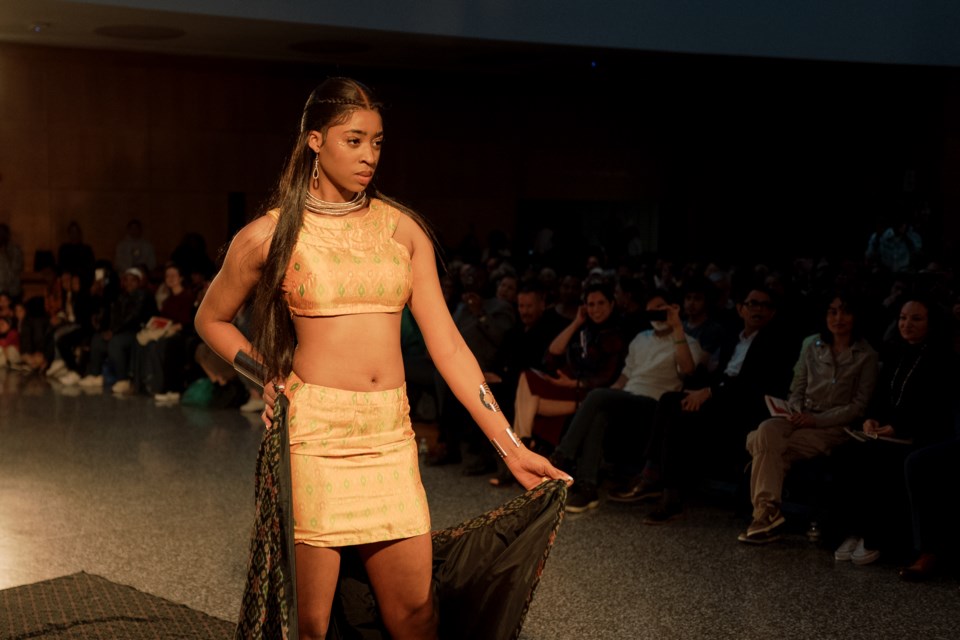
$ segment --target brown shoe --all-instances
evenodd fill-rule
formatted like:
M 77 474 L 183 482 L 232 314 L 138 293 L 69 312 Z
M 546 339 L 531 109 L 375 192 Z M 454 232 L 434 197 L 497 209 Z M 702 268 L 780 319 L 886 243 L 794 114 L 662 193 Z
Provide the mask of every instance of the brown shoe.
M 899 575 L 904 581 L 917 582 L 924 581 L 936 575 L 938 568 L 938 564 L 937 557 L 930 553 L 922 553 L 913 564 L 899 570 Z
M 632 481 L 626 485 L 618 489 L 612 490 L 608 493 L 608 498 L 612 501 L 624 503 L 633 503 L 650 501 L 661 498 L 663 494 L 662 487 L 657 483 L 646 478 L 642 478 L 637 481 Z

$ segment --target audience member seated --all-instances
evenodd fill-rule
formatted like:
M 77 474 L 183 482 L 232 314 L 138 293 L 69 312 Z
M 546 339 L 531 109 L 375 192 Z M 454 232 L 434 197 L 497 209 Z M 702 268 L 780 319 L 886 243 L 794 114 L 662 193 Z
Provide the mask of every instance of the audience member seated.
M 608 386 L 614 382 L 622 368 L 627 348 L 613 296 L 613 286 L 608 280 L 589 281 L 584 287 L 583 302 L 575 318 L 551 341 L 540 367 L 524 370 L 520 375 L 516 391 L 513 427 L 518 437 L 529 438 L 534 435 L 536 420 L 541 417 L 560 417 L 573 415 L 580 402 L 591 389 Z M 551 444 L 560 442 L 557 436 Z
M 556 291 L 556 301 L 551 305 L 551 310 L 567 320 L 569 322 L 576 319 L 578 312 L 582 305 L 582 293 L 583 289 L 581 280 L 572 275 L 564 275 L 559 281 Z M 550 288 L 549 279 L 544 284 L 545 290 L 548 291 L 548 301 Z
M 861 337 L 858 321 L 862 313 L 855 298 L 847 292 L 840 292 L 831 299 L 826 309 L 825 326 L 815 339 L 806 341 L 797 363 L 784 414 L 764 420 L 746 439 L 746 447 L 752 457 L 750 483 L 750 495 L 753 508 L 753 518 L 746 531 L 737 538 L 742 542 L 761 544 L 779 539 L 786 520 L 781 511 L 781 499 L 784 480 L 792 464 L 800 460 L 823 456 L 849 439 L 847 430 L 864 416 L 876 384 L 878 369 L 878 354 L 870 344 Z
M 617 380 L 609 387 L 600 387 L 590 390 L 550 459 L 554 465 L 573 473 L 575 482 L 565 506 L 568 512 L 579 513 L 599 506 L 598 481 L 603 460 L 629 465 L 642 457 L 657 402 L 664 393 L 681 390 L 685 376 L 692 375 L 701 357 L 700 348 L 695 339 L 684 333 L 678 304 L 671 304 L 669 291 L 653 292 L 645 307 L 647 322 L 653 327 L 636 335 L 629 344 L 624 366 Z
M 652 432 L 645 451 L 646 461 L 643 471 L 624 486 L 610 492 L 610 498 L 622 502 L 643 502 L 660 495 L 660 505 L 644 519 L 644 523 L 657 525 L 669 522 L 683 515 L 683 493 L 698 478 L 712 473 L 725 480 L 728 475 L 739 478 L 747 461 L 742 445 L 747 432 L 769 415 L 764 399 L 765 395 L 782 397 L 788 388 L 797 348 L 777 327 L 775 298 L 760 284 L 746 293 L 735 306 L 741 321 L 741 330 L 729 332 L 721 344 L 717 369 L 708 377 L 704 385 L 662 395 L 654 416 Z
M 121 278 L 121 292 L 110 306 L 106 328 L 94 334 L 91 341 L 87 375 L 78 382 L 83 387 L 95 388 L 104 386 L 103 366 L 109 361 L 111 373 L 115 380 L 111 388 L 115 393 L 128 393 L 132 390 L 130 364 L 132 348 L 136 341 L 136 334 L 151 316 L 155 315 L 156 309 L 154 298 L 142 285 L 145 278 L 144 274 L 139 268 L 131 267 L 126 270 Z
M 0 315 L 0 369 L 5 368 L 15 368 L 20 364 L 19 337 L 18 331 L 14 328 L 11 316 Z
M 133 347 L 131 367 L 134 390 L 144 392 L 161 402 L 177 402 L 185 386 L 184 371 L 187 360 L 187 348 L 189 336 L 193 334 L 193 324 L 195 313 L 195 297 L 192 291 L 185 286 L 185 277 L 178 265 L 169 263 L 165 266 L 163 283 L 158 289 L 155 298 L 158 308 L 155 322 L 157 326 L 148 326 L 137 333 L 137 340 Z
M 905 561 L 910 551 L 909 501 L 904 478 L 904 463 L 913 451 L 954 439 L 953 410 L 959 384 L 957 358 L 949 348 L 945 331 L 945 312 L 925 296 L 912 295 L 902 307 L 898 324 L 898 336 L 883 348 L 882 374 L 861 431 L 871 438 L 857 437 L 839 451 L 835 461 L 839 500 L 834 511 L 843 535 L 848 536 L 834 553 L 838 561 L 850 560 L 859 565 L 872 563 L 883 553 L 889 553 L 894 560 Z M 948 509 L 953 499 L 951 491 L 938 508 Z M 922 503 L 926 496 L 916 495 L 917 502 Z
M 460 281 L 463 291 L 459 305 L 453 314 L 453 321 L 484 372 L 495 371 L 496 359 L 503 338 L 516 321 L 515 312 L 511 304 L 498 297 L 486 295 L 486 287 L 488 276 L 483 267 L 467 263 L 460 268 Z M 471 476 L 496 471 L 495 452 L 477 428 L 468 428 L 472 423 L 472 419 L 439 374 L 437 378 L 439 420 L 438 420 L 440 452 L 429 459 L 431 464 L 454 464 L 462 461 L 461 447 L 465 434 L 471 459 L 464 472 Z M 495 385 L 490 385 L 494 396 L 503 395 L 503 391 Z
M 76 348 L 85 337 L 85 324 L 89 324 L 89 295 L 82 284 L 80 275 L 67 269 L 61 269 L 58 288 L 54 292 L 54 296 L 48 296 L 47 308 L 50 315 L 50 327 L 47 334 L 45 352 L 50 364 L 46 371 L 47 376 L 69 384 L 77 382 L 79 377 Z
M 624 276 L 617 279 L 615 290 L 615 299 L 621 318 L 625 338 L 628 342 L 641 332 L 650 328 L 650 324 L 645 311 L 644 301 L 646 297 L 646 286 L 641 278 L 630 276 Z
M 498 366 L 488 377 L 488 382 L 497 384 L 511 397 L 515 396 L 521 373 L 526 370 L 541 366 L 547 349 L 556 336 L 566 327 L 567 322 L 557 314 L 547 309 L 546 295 L 538 281 L 532 280 L 522 286 L 517 295 L 519 322 L 506 333 L 496 360 Z M 504 487 L 511 486 L 515 481 L 513 475 L 500 460 L 497 475 L 489 480 L 493 486 Z M 505 402 L 501 408 L 509 423 L 513 423 L 515 413 L 513 403 Z M 524 440 L 526 445 L 535 449 L 539 448 L 529 437 Z
M 697 364 L 706 372 L 714 371 L 718 363 L 720 345 L 724 334 L 723 325 L 714 317 L 717 289 L 706 277 L 694 275 L 685 279 L 683 287 L 683 326 L 684 332 L 698 341 L 701 357 Z
M 900 569 L 899 574 L 902 579 L 909 581 L 923 581 L 949 570 L 955 573 L 960 569 L 960 557 L 956 542 L 960 537 L 960 511 L 957 507 L 957 489 L 960 485 L 960 430 L 955 430 L 954 438 L 947 442 L 916 449 L 907 456 L 905 464 L 905 477 L 910 506 L 914 550 L 917 555 L 911 564 Z
M 438 373 L 426 347 L 424 338 L 409 307 L 405 306 L 401 314 L 401 351 L 411 412 L 411 419 L 415 421 L 434 421 L 437 417 L 437 379 Z
M 46 296 L 34 296 L 17 305 L 17 329 L 20 341 L 20 353 L 21 361 L 17 368 L 25 372 L 37 372 L 45 369 L 47 362 L 45 354 L 46 338 L 50 323 L 45 303 Z

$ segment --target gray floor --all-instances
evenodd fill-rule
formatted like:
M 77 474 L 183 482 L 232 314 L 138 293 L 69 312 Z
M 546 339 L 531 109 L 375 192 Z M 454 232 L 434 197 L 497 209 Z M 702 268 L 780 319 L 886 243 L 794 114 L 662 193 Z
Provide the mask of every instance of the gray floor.
M 226 619 L 234 619 L 243 583 L 252 506 L 252 470 L 261 429 L 256 420 L 234 411 L 210 411 L 157 405 L 150 399 L 66 390 L 40 378 L 0 370 L 0 590 L 84 570 Z M 565 519 L 521 636 L 525 640 L 656 638 L 960 638 L 960 593 L 955 580 L 945 578 L 922 586 L 899 582 L 894 565 L 882 562 L 865 567 L 834 563 L 830 551 L 810 543 L 801 534 L 764 548 L 747 547 L 734 540 L 744 521 L 713 501 L 690 506 L 686 518 L 665 528 L 641 525 L 644 508 L 605 503 L 597 510 Z M 423 471 L 435 527 L 451 525 L 500 503 L 515 490 L 493 489 L 482 479 L 463 477 L 459 467 L 429 467 Z

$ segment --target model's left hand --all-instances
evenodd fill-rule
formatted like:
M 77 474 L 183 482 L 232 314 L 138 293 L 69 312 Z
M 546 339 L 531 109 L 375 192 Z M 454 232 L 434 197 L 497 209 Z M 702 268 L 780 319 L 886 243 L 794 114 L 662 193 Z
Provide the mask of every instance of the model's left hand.
M 277 393 L 273 382 L 268 382 L 264 387 L 262 393 L 262 398 L 265 404 L 265 408 L 261 415 L 261 418 L 268 429 L 272 427 L 273 417 L 273 410 L 277 397 Z
M 507 452 L 507 456 L 504 461 L 518 482 L 526 489 L 530 489 L 549 479 L 565 480 L 569 487 L 573 482 L 573 478 L 565 472 L 555 467 L 544 457 L 529 450 L 524 445 L 515 448 L 511 446 Z
M 787 418 L 788 421 L 795 426 L 801 428 L 811 428 L 816 426 L 816 419 L 812 414 L 800 412 L 802 413 L 796 413 L 790 414 Z

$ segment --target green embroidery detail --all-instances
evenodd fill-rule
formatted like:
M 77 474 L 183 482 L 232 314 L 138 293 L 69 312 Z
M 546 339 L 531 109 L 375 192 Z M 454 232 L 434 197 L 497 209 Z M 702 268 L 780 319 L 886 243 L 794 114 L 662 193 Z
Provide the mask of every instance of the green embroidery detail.
M 334 263 L 339 265 L 341 262 L 341 260 L 339 256 L 338 255 L 334 255 L 332 259 Z
M 325 489 L 327 493 L 331 493 L 333 489 L 333 485 L 332 484 L 328 482 L 325 486 Z
M 294 264 L 294 267 L 295 271 L 299 271 L 301 270 L 301 266 L 299 262 L 298 262 Z
M 345 489 L 349 489 L 351 484 L 349 479 L 345 479 L 343 483 L 344 490 Z
M 314 528 L 318 527 L 317 526 L 317 519 L 315 518 L 311 518 L 310 522 L 310 526 Z
M 358 294 L 361 296 L 365 295 L 365 289 L 364 285 L 361 284 L 358 288 Z
M 341 284 L 338 289 L 338 292 L 339 296 L 343 297 L 345 293 L 346 290 L 343 284 Z
M 376 264 L 380 264 L 382 261 L 382 260 L 379 254 L 375 254 L 373 258 L 373 262 Z
M 382 473 L 378 473 L 377 476 L 377 480 L 381 483 L 383 483 L 383 478 Z
M 362 263 L 362 259 L 356 256 L 353 256 L 352 259 L 355 264 L 360 264 Z
M 376 292 L 378 296 L 378 297 L 382 297 L 385 291 L 385 289 L 382 283 L 378 286 Z
M 306 487 L 306 490 L 308 494 L 312 494 L 314 490 L 314 488 L 312 484 L 308 484 Z
M 400 263 L 399 257 L 395 256 L 393 257 L 393 261 L 395 265 L 399 265 Z
M 305 287 L 302 283 L 297 290 L 300 296 L 303 297 L 305 293 Z

